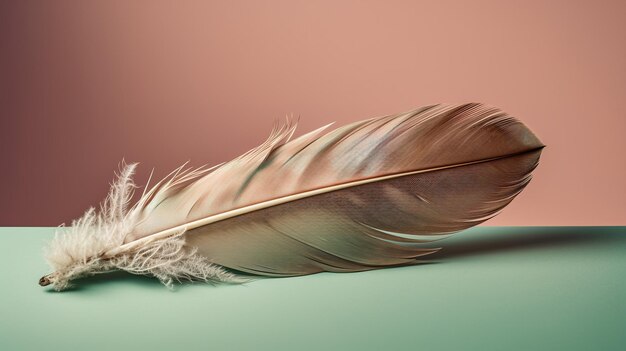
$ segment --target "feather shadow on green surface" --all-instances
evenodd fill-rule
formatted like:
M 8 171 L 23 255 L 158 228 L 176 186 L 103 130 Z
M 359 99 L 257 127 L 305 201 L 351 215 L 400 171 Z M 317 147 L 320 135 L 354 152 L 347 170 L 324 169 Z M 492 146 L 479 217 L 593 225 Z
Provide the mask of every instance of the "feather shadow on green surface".
M 515 233 L 500 234 L 498 227 L 483 227 L 472 230 L 488 230 L 488 235 L 472 239 L 471 234 L 467 235 L 460 234 L 458 238 L 452 238 L 449 244 L 442 243 L 443 249 L 430 256 L 430 260 L 454 260 L 468 257 L 508 253 L 510 252 L 536 250 L 561 249 L 579 247 L 604 245 L 610 242 L 623 242 L 626 238 L 626 227 L 602 227 L 603 233 L 596 234 L 598 227 L 515 227 Z

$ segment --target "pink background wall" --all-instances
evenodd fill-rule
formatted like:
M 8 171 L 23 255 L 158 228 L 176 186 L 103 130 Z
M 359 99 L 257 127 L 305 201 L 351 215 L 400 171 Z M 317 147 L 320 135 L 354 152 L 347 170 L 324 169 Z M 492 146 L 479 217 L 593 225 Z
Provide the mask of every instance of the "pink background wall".
M 498 106 L 524 121 L 548 145 L 531 185 L 500 215 L 487 223 L 496 225 L 626 225 L 626 1 L 274 1 L 270 2 L 38 1 L 3 1 L 0 5 L 0 155 L 3 160 L 0 187 L 0 225 L 56 225 L 70 220 L 102 199 L 120 160 L 141 161 L 140 184 L 153 166 L 161 176 L 188 159 L 195 165 L 225 161 L 260 143 L 267 136 L 273 119 L 291 113 L 301 116 L 301 133 L 334 120 L 342 124 L 365 118 L 408 110 L 429 103 L 478 101 Z

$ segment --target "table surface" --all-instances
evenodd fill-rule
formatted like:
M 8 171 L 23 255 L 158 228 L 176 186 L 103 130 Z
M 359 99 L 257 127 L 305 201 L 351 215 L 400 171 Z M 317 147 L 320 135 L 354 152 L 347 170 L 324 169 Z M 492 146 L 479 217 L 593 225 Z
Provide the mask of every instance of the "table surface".
M 0 294 L 0 350 L 166 350 L 380 350 L 403 349 L 446 350 L 622 350 L 626 348 L 626 227 L 476 227 L 436 243 L 444 249 L 429 257 L 430 264 L 357 273 L 325 273 L 302 277 L 263 279 L 242 285 L 183 284 L 171 291 L 160 285 L 156 279 L 119 272 L 83 279 L 75 289 L 60 293 L 36 285 L 39 277 L 48 271 L 40 250 L 54 233 L 54 228 L 0 228 L 0 264 L 2 268 L 2 288 Z

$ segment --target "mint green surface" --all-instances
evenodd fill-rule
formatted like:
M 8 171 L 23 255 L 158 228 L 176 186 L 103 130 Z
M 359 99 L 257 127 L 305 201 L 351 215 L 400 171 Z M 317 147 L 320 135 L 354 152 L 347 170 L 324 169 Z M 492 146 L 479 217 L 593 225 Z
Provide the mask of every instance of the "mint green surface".
M 74 290 L 59 293 L 37 286 L 38 278 L 48 271 L 40 250 L 53 233 L 51 228 L 0 228 L 0 262 L 2 269 L 0 301 L 0 350 L 401 350 L 626 350 L 626 227 L 478 227 L 436 243 L 444 249 L 428 259 L 432 264 L 347 274 L 327 273 L 295 278 L 265 279 L 242 285 L 217 287 L 204 284 L 187 284 L 170 291 L 151 278 L 116 273 L 83 279 Z

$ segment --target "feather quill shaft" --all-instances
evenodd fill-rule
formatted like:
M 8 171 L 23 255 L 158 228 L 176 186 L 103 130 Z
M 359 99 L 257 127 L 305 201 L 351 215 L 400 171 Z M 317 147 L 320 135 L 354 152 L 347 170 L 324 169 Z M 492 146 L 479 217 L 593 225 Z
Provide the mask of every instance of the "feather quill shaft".
M 169 286 L 182 279 L 227 282 L 237 282 L 245 279 L 231 270 L 266 276 L 286 276 L 308 274 L 323 271 L 348 272 L 415 263 L 417 258 L 434 251 L 418 245 L 425 241 L 434 240 L 477 224 L 499 213 L 530 181 L 532 171 L 537 165 L 543 144 L 520 122 L 497 109 L 480 104 L 427 106 L 410 112 L 365 120 L 322 134 L 328 125 L 290 141 L 296 127 L 289 121 L 281 126 L 275 126 L 266 142 L 233 160 L 210 168 L 186 169 L 182 166 L 149 189 L 145 188 L 139 200 L 129 207 L 133 186 L 132 177 L 136 165 L 125 166 L 99 212 L 91 209 L 69 228 L 61 229 L 51 244 L 47 257 L 55 272 L 43 278 L 40 285 L 54 284 L 55 289 L 62 290 L 75 278 L 116 269 L 126 270 L 132 273 L 153 275 Z
M 400 177 L 452 168 L 493 161 L 503 158 L 512 157 L 517 155 L 504 156 L 458 164 L 396 174 L 391 174 L 378 177 L 349 182 L 312 190 L 275 199 L 221 213 L 200 219 L 141 238 L 125 244 L 115 249 L 105 253 L 104 257 L 112 257 L 121 252 L 132 250 L 145 244 L 153 241 L 166 238 L 181 232 L 193 229 L 240 215 L 288 202 L 316 195 L 374 182 L 382 181 Z M 534 152 L 538 150 L 531 150 L 527 152 Z

